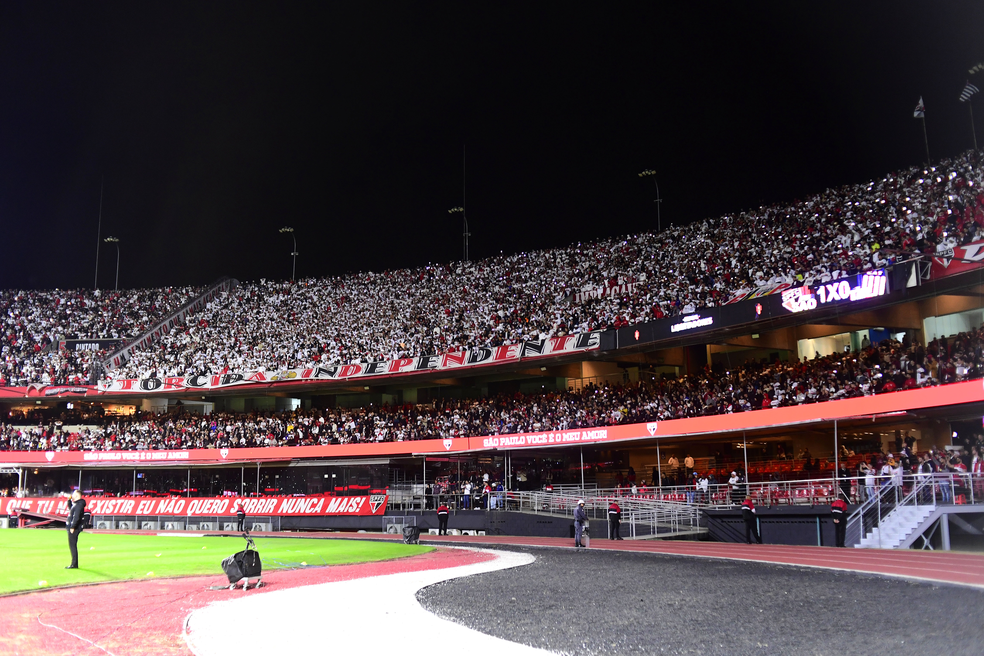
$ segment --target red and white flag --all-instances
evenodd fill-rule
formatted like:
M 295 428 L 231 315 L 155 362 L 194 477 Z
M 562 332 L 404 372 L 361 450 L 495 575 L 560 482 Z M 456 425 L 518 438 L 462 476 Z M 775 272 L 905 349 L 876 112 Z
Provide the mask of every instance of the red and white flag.
M 925 109 L 924 102 L 921 96 L 916 106 L 913 114 L 914 118 L 924 118 L 925 114 Z
M 964 102 L 970 99 L 970 97 L 980 90 L 974 85 L 967 81 L 965 86 L 959 98 L 960 102 Z

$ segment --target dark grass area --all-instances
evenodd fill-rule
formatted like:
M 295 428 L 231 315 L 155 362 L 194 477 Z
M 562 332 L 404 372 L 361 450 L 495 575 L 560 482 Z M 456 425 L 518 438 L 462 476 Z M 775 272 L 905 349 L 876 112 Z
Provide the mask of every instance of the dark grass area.
M 698 654 L 732 656 L 743 654 L 977 656 L 984 654 L 984 591 L 956 586 L 927 584 L 868 575 L 778 565 L 648 554 L 590 551 L 530 550 L 537 558 L 530 566 L 445 582 L 422 590 L 417 597 L 426 609 L 484 633 L 557 652 L 573 654 Z

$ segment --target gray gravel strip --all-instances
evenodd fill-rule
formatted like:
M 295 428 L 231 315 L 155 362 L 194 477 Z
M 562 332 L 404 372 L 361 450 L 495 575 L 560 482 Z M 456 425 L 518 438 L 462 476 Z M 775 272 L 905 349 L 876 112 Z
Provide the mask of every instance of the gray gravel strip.
M 422 589 L 417 596 L 425 609 L 480 632 L 564 654 L 692 654 L 738 656 L 746 654 L 940 656 L 984 655 L 984 590 L 780 565 L 621 552 L 515 549 L 535 554 L 536 562 L 526 567 L 453 580 Z M 467 645 L 454 645 L 449 651 L 468 653 Z

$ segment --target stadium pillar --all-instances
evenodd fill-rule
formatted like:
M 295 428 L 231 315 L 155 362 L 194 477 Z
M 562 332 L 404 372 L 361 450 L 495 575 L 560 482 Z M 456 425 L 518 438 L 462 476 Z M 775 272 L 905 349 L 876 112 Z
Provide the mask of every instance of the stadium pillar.
M 257 496 L 259 495 L 260 487 L 259 489 L 260 481 L 260 471 L 261 463 L 257 462 L 256 484 L 256 488 L 255 488 Z
M 187 497 L 191 498 L 190 497 L 190 468 L 188 468 L 187 473 L 186 498 Z
M 18 492 L 17 496 L 20 497 L 24 496 L 23 493 L 23 486 L 22 481 L 24 472 L 23 468 L 18 468 Z
M 583 445 L 580 449 L 581 473 L 581 488 L 583 493 L 585 487 L 584 470 L 583 447 Z
M 747 433 L 743 432 L 743 447 L 744 463 L 745 487 L 746 496 L 747 495 L 749 487 L 748 488 L 749 476 L 748 460 L 747 451 L 747 439 L 746 434 Z
M 80 467 L 79 474 L 78 488 L 81 493 L 82 484 L 81 486 L 82 480 L 82 470 Z
M 836 419 L 834 421 L 834 455 L 835 459 L 834 476 L 834 489 L 839 491 L 839 455 L 838 432 L 838 423 Z
M 656 487 L 657 487 L 657 492 L 661 492 L 662 475 L 661 474 L 661 459 L 659 442 L 657 440 L 656 450 L 657 448 L 657 473 L 658 475 Z
M 241 489 L 240 496 L 244 496 L 244 466 L 245 465 L 241 466 Z

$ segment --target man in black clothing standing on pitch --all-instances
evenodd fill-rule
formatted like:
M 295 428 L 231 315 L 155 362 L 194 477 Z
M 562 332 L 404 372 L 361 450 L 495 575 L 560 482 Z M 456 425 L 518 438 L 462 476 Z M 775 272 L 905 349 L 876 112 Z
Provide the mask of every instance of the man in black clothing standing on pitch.
M 242 502 L 238 501 L 236 505 L 237 531 L 240 532 L 245 532 L 245 525 L 246 513 Z
M 71 556 L 71 564 L 66 569 L 78 569 L 78 550 L 77 545 L 79 536 L 84 528 L 84 511 L 86 503 L 82 497 L 80 491 L 76 488 L 71 497 L 71 503 L 68 516 L 66 520 L 66 525 L 68 533 L 68 540 Z

